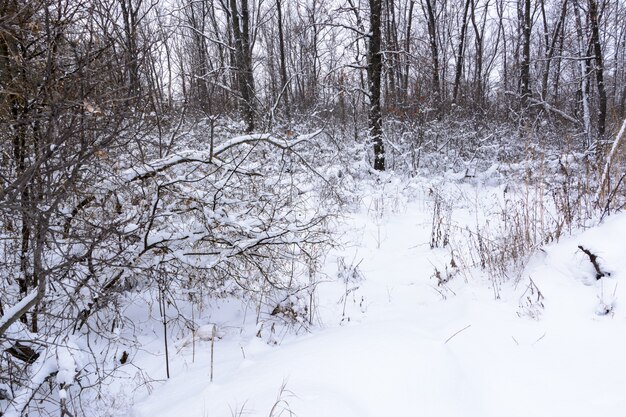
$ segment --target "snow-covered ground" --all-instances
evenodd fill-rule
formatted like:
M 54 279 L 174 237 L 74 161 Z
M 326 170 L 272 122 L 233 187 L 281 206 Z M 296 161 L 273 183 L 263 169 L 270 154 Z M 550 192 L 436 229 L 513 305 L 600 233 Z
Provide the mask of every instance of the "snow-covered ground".
M 370 196 L 340 224 L 344 245 L 329 255 L 324 269 L 327 278 L 317 286 L 315 324 L 309 331 L 277 331 L 269 344 L 267 326 L 259 339 L 253 307 L 225 301 L 214 304 L 193 344 L 191 334 L 170 344 L 171 379 L 149 384 L 150 396 L 137 390 L 130 414 L 136 417 L 211 417 L 244 416 L 352 417 L 384 416 L 569 417 L 597 415 L 605 417 L 626 416 L 626 311 L 620 301 L 626 298 L 626 285 L 617 285 L 626 278 L 626 260 L 623 240 L 626 235 L 626 212 L 611 216 L 598 226 L 538 249 L 520 276 L 493 288 L 494 280 L 479 271 L 458 274 L 441 286 L 433 274 L 452 260 L 449 249 L 430 249 L 433 209 L 428 185 L 407 191 Z M 165 377 L 162 341 L 156 336 L 144 354 L 137 354 L 127 370 L 131 376 L 138 365 L 153 377 Z M 458 200 L 455 222 L 462 226 L 476 223 L 476 213 Z M 596 281 L 593 266 L 579 244 L 597 255 L 601 268 L 612 275 Z M 214 344 L 214 379 L 210 382 L 211 329 L 216 322 L 218 337 Z M 476 201 L 499 189 L 482 189 Z

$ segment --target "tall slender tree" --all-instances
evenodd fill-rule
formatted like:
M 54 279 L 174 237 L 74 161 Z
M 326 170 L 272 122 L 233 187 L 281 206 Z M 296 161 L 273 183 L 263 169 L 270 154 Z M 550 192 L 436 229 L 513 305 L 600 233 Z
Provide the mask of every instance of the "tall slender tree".
M 230 19 L 233 36 L 237 70 L 237 78 L 241 100 L 241 105 L 247 125 L 247 131 L 250 132 L 254 130 L 255 126 L 255 117 L 256 101 L 252 63 L 252 54 L 250 42 L 250 14 L 247 0 L 240 0 L 240 5 L 238 5 L 237 0 L 230 0 Z
M 597 129 L 599 138 L 603 137 L 605 133 L 605 129 L 607 105 L 607 98 L 604 80 L 604 61 L 599 31 L 599 14 L 596 0 L 588 0 L 588 13 L 591 26 L 591 43 L 593 46 L 594 60 L 595 62 L 594 69 L 596 77 L 596 83 L 598 91 Z
M 382 132 L 381 91 L 382 65 L 382 60 L 381 45 L 382 41 L 381 26 L 382 0 L 369 0 L 370 12 L 370 24 L 368 58 L 367 70 L 368 76 L 368 90 L 370 102 L 369 115 L 369 125 L 370 137 L 373 143 L 374 151 L 374 169 L 381 171 L 385 170 L 385 153 Z
M 531 86 L 530 73 L 531 59 L 530 55 L 531 43 L 532 15 L 531 4 L 531 0 L 523 0 L 522 25 L 522 59 L 520 67 L 520 90 L 523 104 L 525 104 L 531 95 Z
M 453 90 L 453 102 L 456 103 L 458 95 L 463 68 L 464 48 L 466 34 L 467 22 L 468 10 L 472 0 L 466 0 L 465 5 L 463 11 L 462 19 L 461 30 L 459 38 L 458 51 L 456 55 L 456 63 L 455 76 Z

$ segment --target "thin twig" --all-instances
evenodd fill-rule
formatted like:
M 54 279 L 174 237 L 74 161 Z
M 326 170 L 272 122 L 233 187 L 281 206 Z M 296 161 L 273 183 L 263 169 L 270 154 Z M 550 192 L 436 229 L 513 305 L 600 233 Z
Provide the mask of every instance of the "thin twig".
M 210 362 L 210 382 L 213 382 L 214 362 L 214 345 L 216 334 L 216 326 L 214 323 L 212 329 L 211 343 Z
M 449 343 L 447 342 L 449 341 L 457 335 L 472 326 L 470 324 L 456 332 L 447 339 L 446 340 L 444 343 L 445 344 Z
M 533 346 L 543 339 L 546 335 L 548 333 L 544 332 L 544 334 L 540 337 L 534 342 L 533 342 L 532 346 Z

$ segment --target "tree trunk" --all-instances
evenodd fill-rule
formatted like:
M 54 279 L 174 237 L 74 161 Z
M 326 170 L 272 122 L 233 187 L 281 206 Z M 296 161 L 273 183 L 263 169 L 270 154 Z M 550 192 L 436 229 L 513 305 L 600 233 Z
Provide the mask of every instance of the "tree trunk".
M 543 75 L 542 86 L 542 99 L 547 101 L 548 91 L 548 86 L 551 63 L 554 56 L 555 51 L 557 42 L 559 38 L 560 33 L 565 20 L 567 9 L 567 0 L 563 0 L 561 8 L 561 12 L 555 28 L 553 32 L 551 42 L 546 44 L 547 49 L 546 52 L 546 62 Z M 546 29 L 546 38 L 548 35 Z M 542 11 L 543 9 L 543 2 L 542 4 Z
M 385 170 L 385 154 L 382 136 L 381 92 L 382 63 L 381 44 L 381 22 L 382 0 L 369 0 L 370 8 L 370 28 L 368 62 L 367 66 L 370 104 L 369 115 L 369 119 L 370 137 L 373 143 L 374 149 L 374 169 L 381 171 Z
M 128 82 L 129 93 L 134 96 L 138 95 L 140 91 L 139 64 L 139 60 L 138 53 L 139 49 L 137 44 L 138 16 L 143 0 L 137 0 L 135 5 L 132 0 L 119 0 L 122 12 L 122 16 L 124 24 L 125 39 L 125 60 L 126 58 L 125 69 L 128 74 L 127 78 Z
M 502 39 L 503 45 L 502 52 L 503 50 L 502 59 L 502 81 L 505 91 L 509 91 L 508 65 L 507 44 L 507 39 L 506 32 L 504 26 L 504 10 L 505 6 L 503 0 L 501 0 L 496 2 L 496 9 L 498 17 L 498 31 L 503 34 Z
M 484 47 L 483 43 L 486 20 L 488 13 L 487 6 L 488 8 L 488 3 L 484 4 L 486 9 L 483 15 L 483 19 L 479 28 L 476 18 L 476 0 L 472 0 L 471 15 L 471 20 L 475 35 L 475 47 L 476 51 L 474 79 L 474 102 L 482 107 L 484 94 L 483 91 L 483 51 Z
M 401 68 L 399 57 L 400 49 L 398 43 L 398 34 L 395 16 L 395 0 L 385 0 L 385 6 L 384 8 L 386 12 L 385 17 L 385 50 L 387 54 L 385 59 L 386 63 L 387 86 L 386 93 L 386 107 L 397 105 L 399 97 L 399 84 Z
M 453 103 L 457 102 L 458 93 L 462 74 L 463 66 L 464 50 L 464 46 L 466 34 L 467 24 L 467 15 L 471 0 L 466 0 L 463 13 L 462 23 L 457 55 L 456 63 L 455 76 L 453 90 Z
M 523 44 L 521 70 L 520 78 L 522 102 L 525 105 L 531 95 L 530 78 L 530 54 L 531 32 L 531 0 L 524 0 L 523 25 L 522 31 L 523 35 Z
M 597 114 L 598 134 L 598 139 L 601 141 L 605 133 L 605 125 L 607 105 L 607 99 L 604 81 L 604 67 L 602 49 L 600 41 L 598 22 L 598 10 L 596 0 L 588 0 L 588 8 L 589 18 L 591 25 L 591 40 L 593 47 L 595 62 L 595 67 L 596 81 L 598 92 L 598 110 Z
M 439 56 L 435 13 L 433 7 L 432 0 L 424 0 L 426 4 L 426 8 L 425 12 L 428 24 L 429 42 L 430 46 L 432 63 L 432 85 L 436 103 L 439 105 L 441 101 L 441 91 L 439 75 Z
M 590 145 L 591 124 L 590 117 L 589 101 L 588 78 L 588 60 L 582 58 L 588 55 L 587 50 L 585 46 L 585 42 L 582 24 L 579 10 L 580 6 L 576 0 L 574 10 L 577 35 L 577 40 L 580 58 L 579 61 L 579 66 L 581 78 L 580 96 L 583 110 L 583 124 L 585 132 L 585 147 Z
M 403 92 L 405 100 L 408 98 L 409 74 L 410 53 L 411 37 L 412 24 L 413 12 L 415 0 L 410 0 L 405 37 L 405 63 L 403 85 Z
M 289 95 L 288 80 L 286 66 L 285 47 L 283 25 L 282 9 L 281 0 L 276 0 L 278 19 L 279 48 L 280 58 L 281 89 L 281 92 L 278 93 L 283 95 L 285 114 L 288 120 L 290 118 Z
M 242 106 L 247 125 L 246 131 L 249 132 L 253 131 L 255 127 L 255 113 L 254 80 L 252 68 L 250 44 L 249 39 L 249 13 L 247 0 L 241 0 L 241 23 L 236 0 L 230 0 L 230 15 L 231 19 L 233 36 L 235 43 L 235 59 L 237 67 L 237 78 L 242 101 Z
M 554 100 L 558 105 L 559 99 L 559 91 L 561 75 L 561 66 L 562 60 L 561 56 L 563 55 L 565 36 L 565 25 L 563 24 L 559 35 L 558 46 L 558 52 L 556 62 L 555 74 L 554 89 Z

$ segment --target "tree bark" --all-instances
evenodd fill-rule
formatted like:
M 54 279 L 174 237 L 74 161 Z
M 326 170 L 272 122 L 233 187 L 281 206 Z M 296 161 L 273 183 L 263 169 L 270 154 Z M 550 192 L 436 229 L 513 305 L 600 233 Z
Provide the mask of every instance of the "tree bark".
M 382 65 L 381 42 L 381 24 L 382 0 L 369 0 L 370 10 L 370 29 L 369 40 L 368 63 L 367 70 L 368 74 L 369 94 L 370 101 L 369 118 L 370 137 L 373 143 L 374 149 L 374 169 L 380 171 L 385 170 L 385 154 L 382 136 L 381 90 Z
M 247 0 L 241 0 L 241 20 L 240 18 L 237 0 L 230 0 L 230 15 L 232 26 L 233 37 L 235 42 L 235 54 L 237 69 L 237 78 L 242 101 L 242 106 L 247 125 L 246 132 L 252 132 L 255 127 L 255 112 L 254 81 L 251 58 L 251 54 L 249 38 L 249 13 Z
M 524 0 L 523 25 L 522 31 L 523 35 L 523 44 L 521 68 L 520 80 L 521 84 L 521 91 L 522 103 L 524 106 L 531 95 L 530 78 L 530 55 L 531 33 L 531 0 Z
M 476 51 L 474 79 L 474 102 L 482 107 L 484 96 L 483 73 L 484 36 L 485 28 L 488 11 L 488 1 L 485 5 L 485 9 L 482 20 L 481 25 L 479 26 L 476 19 L 476 0 L 472 0 L 472 10 L 471 19 L 475 34 L 475 47 Z
M 585 146 L 590 146 L 591 125 L 589 104 L 588 73 L 588 60 L 583 58 L 588 55 L 587 50 L 585 46 L 585 42 L 581 18 L 579 10 L 580 6 L 576 0 L 574 10 L 577 35 L 577 40 L 580 58 L 579 61 L 579 65 L 581 80 L 580 94 L 583 111 L 583 124 L 585 132 Z
M 415 0 L 410 0 L 407 19 L 407 23 L 405 37 L 405 63 L 403 85 L 403 90 L 405 101 L 408 97 L 409 74 L 410 62 L 410 56 L 411 36 L 413 16 L 413 12 Z
M 282 6 L 281 4 L 282 0 L 276 0 L 278 24 L 279 44 L 280 61 L 281 87 L 281 91 L 284 91 L 283 96 L 286 119 L 290 119 L 289 93 L 287 72 L 286 65 L 285 46 L 283 24 Z
M 542 99 L 546 101 L 548 94 L 548 86 L 551 63 L 553 59 L 559 35 L 565 20 L 567 9 L 567 0 L 563 0 L 559 17 L 550 42 L 546 44 L 546 62 L 543 75 L 542 84 Z M 542 11 L 544 9 L 542 1 Z M 546 39 L 548 35 L 546 29 Z
M 439 74 L 439 56 L 437 35 L 436 18 L 432 2 L 432 0 L 423 0 L 426 4 L 426 8 L 425 12 L 427 19 L 432 65 L 432 85 L 436 102 L 439 106 L 441 99 L 441 90 Z
M 126 62 L 125 67 L 127 73 L 129 93 L 136 97 L 140 92 L 139 62 L 139 58 L 138 54 L 139 50 L 137 43 L 138 39 L 138 17 L 143 0 L 137 0 L 135 4 L 132 0 L 119 0 L 121 8 L 124 27 L 126 48 L 125 55 Z
M 602 49 L 600 41 L 598 19 L 598 8 L 595 0 L 588 0 L 588 8 L 589 18 L 591 25 L 591 40 L 593 47 L 595 62 L 595 67 L 596 81 L 598 92 L 598 105 L 597 120 L 598 128 L 598 139 L 601 140 L 605 133 L 605 125 L 607 106 L 607 99 L 604 81 L 604 67 Z
M 461 30 L 458 48 L 456 63 L 454 84 L 453 89 L 453 103 L 457 102 L 459 88 L 463 69 L 464 47 L 467 25 L 467 15 L 471 0 L 466 0 L 463 13 Z

